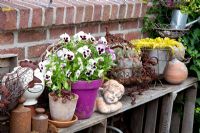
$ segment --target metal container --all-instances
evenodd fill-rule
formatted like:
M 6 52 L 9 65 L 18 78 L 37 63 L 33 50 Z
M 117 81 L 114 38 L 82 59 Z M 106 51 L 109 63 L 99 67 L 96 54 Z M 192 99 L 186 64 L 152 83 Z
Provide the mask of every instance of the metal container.
M 170 24 L 172 29 L 185 29 L 188 17 L 188 15 L 186 14 L 181 13 L 181 11 L 176 9 L 172 11 L 172 16 L 171 23 Z
M 48 125 L 48 117 L 45 113 L 44 115 L 45 109 L 43 108 L 36 108 L 35 111 L 36 111 L 36 115 L 34 116 L 32 116 L 32 131 L 35 131 L 41 133 L 47 133 Z
M 171 56 L 172 58 L 171 54 L 170 49 L 143 49 L 143 53 L 144 51 L 149 57 L 149 58 L 153 60 L 155 58 L 157 58 L 158 61 L 156 65 L 154 65 L 155 72 L 158 77 L 158 78 L 162 79 L 160 78 L 163 78 L 165 68 L 169 60 L 171 60 Z
M 20 105 L 19 103 L 18 107 L 11 112 L 10 127 L 10 133 L 30 133 L 31 131 L 31 111 L 30 109 L 23 106 L 23 102 L 26 100 L 23 98 L 22 97 L 19 101 Z

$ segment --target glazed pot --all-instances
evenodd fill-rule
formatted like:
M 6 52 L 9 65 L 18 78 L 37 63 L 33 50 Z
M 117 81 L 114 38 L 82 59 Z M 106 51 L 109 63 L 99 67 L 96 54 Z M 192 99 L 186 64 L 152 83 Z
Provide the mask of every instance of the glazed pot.
M 90 117 L 93 113 L 95 103 L 97 94 L 97 92 L 99 88 L 102 84 L 102 80 L 100 79 L 96 80 L 90 81 L 78 81 L 74 83 L 72 83 L 72 92 L 78 95 L 79 97 L 75 113 L 79 120 L 80 119 L 86 119 Z
M 132 76 L 133 61 L 133 60 L 128 58 L 125 58 L 118 60 L 118 67 L 123 70 L 120 70 L 122 71 L 117 72 L 116 77 L 119 77 L 128 78 Z
M 188 76 L 188 70 L 185 64 L 176 59 L 173 59 L 171 62 L 170 60 L 165 70 L 164 77 L 166 81 L 172 84 L 179 84 L 186 80 Z
M 75 96 L 75 98 L 71 100 L 67 99 L 62 100 L 64 99 L 62 97 L 58 97 L 55 101 L 54 95 L 53 97 L 50 93 L 49 96 L 49 105 L 51 117 L 51 119 L 59 121 L 70 121 L 73 117 L 77 103 L 77 101 L 79 97 L 78 95 L 74 94 Z M 64 101 L 66 102 L 63 102 Z
M 43 74 L 39 71 L 41 70 L 37 69 L 34 71 L 35 78 L 36 77 L 41 80 L 41 83 L 35 83 L 33 88 L 29 88 L 24 92 L 23 97 L 27 100 L 23 103 L 25 106 L 29 106 L 37 104 L 37 98 L 43 93 L 44 89 L 44 81 Z

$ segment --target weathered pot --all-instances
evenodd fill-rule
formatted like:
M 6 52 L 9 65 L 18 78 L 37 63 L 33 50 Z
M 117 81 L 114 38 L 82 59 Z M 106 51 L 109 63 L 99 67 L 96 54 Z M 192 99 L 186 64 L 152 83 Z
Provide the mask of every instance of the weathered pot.
M 70 121 L 73 117 L 77 103 L 77 101 L 79 97 L 78 95 L 74 94 L 75 96 L 75 98 L 71 100 L 67 99 L 64 100 L 65 102 L 64 101 L 63 103 L 63 98 L 59 97 L 58 98 L 57 100 L 53 99 L 55 98 L 49 94 L 49 105 L 51 117 L 53 120 L 64 121 Z
M 93 113 L 95 103 L 97 94 L 97 92 L 99 88 L 102 84 L 102 80 L 100 79 L 96 80 L 90 81 L 78 81 L 72 84 L 72 92 L 78 95 L 79 97 L 77 105 L 75 114 L 76 114 L 79 119 L 86 119 L 90 117 Z
M 133 60 L 128 58 L 124 58 L 119 60 L 118 61 L 118 67 L 122 70 L 118 72 L 117 71 L 116 76 L 119 77 L 128 78 L 132 76 L 133 61 Z
M 165 70 L 164 77 L 166 81 L 172 84 L 179 84 L 186 80 L 188 76 L 188 70 L 185 64 L 176 59 L 173 59 L 171 62 L 170 60 Z
M 142 49 L 143 52 L 147 54 L 150 60 L 154 58 L 157 58 L 158 61 L 156 65 L 153 66 L 155 70 L 156 75 L 160 78 L 163 78 L 165 68 L 168 62 L 171 58 L 171 53 L 169 49 Z
M 18 107 L 11 112 L 10 125 L 10 133 L 30 133 L 31 131 L 31 111 L 30 109 L 23 106 L 23 101 L 24 103 L 25 99 L 20 99 Z

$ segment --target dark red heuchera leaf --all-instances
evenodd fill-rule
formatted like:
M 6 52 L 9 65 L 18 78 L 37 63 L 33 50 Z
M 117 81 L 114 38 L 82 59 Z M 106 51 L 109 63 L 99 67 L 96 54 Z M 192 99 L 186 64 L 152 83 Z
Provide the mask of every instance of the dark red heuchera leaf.
M 30 82 L 29 82 L 28 86 L 29 88 L 33 88 L 35 83 L 42 83 L 42 81 L 38 78 L 34 76 L 33 80 Z

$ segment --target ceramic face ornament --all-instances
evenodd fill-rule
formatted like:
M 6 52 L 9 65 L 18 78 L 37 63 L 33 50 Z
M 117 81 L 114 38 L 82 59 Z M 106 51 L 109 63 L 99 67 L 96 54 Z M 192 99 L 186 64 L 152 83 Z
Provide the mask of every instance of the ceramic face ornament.
M 60 35 L 60 39 L 63 40 L 65 41 L 63 42 L 70 42 L 70 37 L 67 33 L 63 33 L 65 34 Z
M 23 61 L 19 63 L 21 64 L 20 65 L 26 68 L 31 68 L 33 71 L 33 80 L 34 82 L 32 83 L 32 87 L 30 87 L 24 92 L 23 96 L 26 100 L 23 104 L 27 106 L 33 105 L 37 104 L 37 99 L 42 93 L 44 89 L 44 81 L 43 74 L 40 68 L 39 69 L 39 65 L 35 65 L 37 64 L 31 61 Z M 40 66 L 40 67 L 44 69 L 45 69 L 42 65 L 41 63 Z

